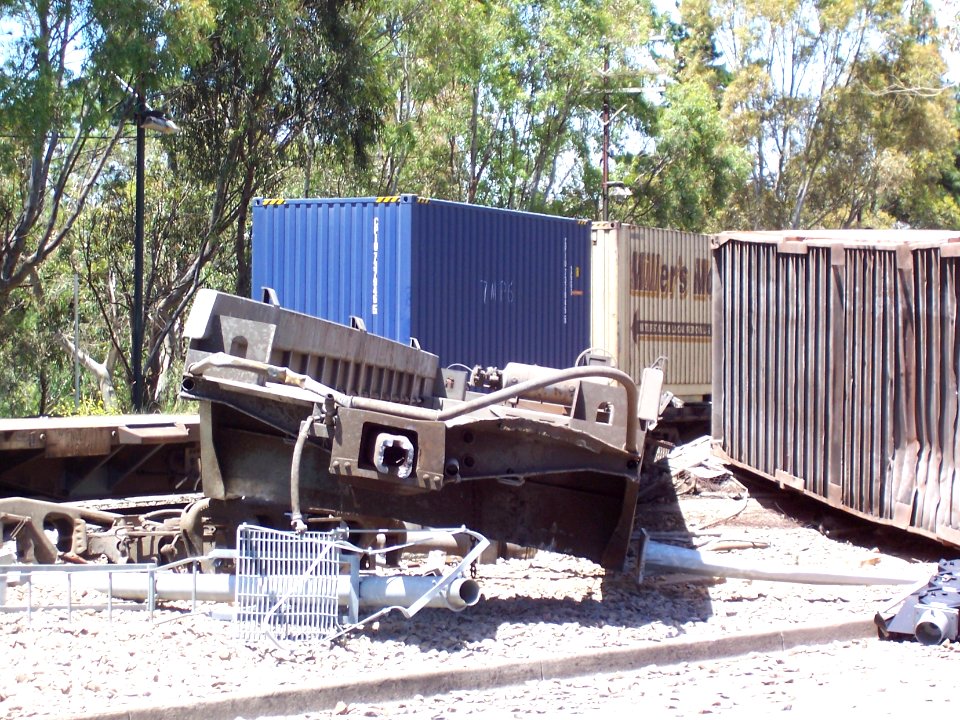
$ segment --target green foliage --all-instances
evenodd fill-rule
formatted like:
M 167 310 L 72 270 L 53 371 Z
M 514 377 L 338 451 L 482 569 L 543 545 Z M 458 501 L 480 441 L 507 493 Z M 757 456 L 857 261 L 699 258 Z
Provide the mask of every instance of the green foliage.
M 150 92 L 169 83 L 184 63 L 202 55 L 209 14 L 204 0 L 192 0 L 165 6 L 146 0 L 118 3 L 99 0 L 18 0 L 0 4 L 0 21 L 18 28 L 5 48 L 0 69 L 0 124 L 5 132 L 0 141 L 0 171 L 5 181 L 0 196 L 0 222 L 5 238 L 0 245 L 0 309 L 13 291 L 34 276 L 38 267 L 59 248 L 79 216 L 117 140 L 122 123 L 131 117 L 132 101 L 119 79 L 124 77 L 143 92 Z
M 74 357 L 83 363 L 82 412 L 109 408 L 115 390 L 120 408 L 129 408 L 134 168 L 129 84 L 182 126 L 178 136 L 146 137 L 144 363 L 151 410 L 176 408 L 184 313 L 200 285 L 249 293 L 249 207 L 255 195 L 376 195 L 406 193 L 597 219 L 602 195 L 603 100 L 609 96 L 610 180 L 622 181 L 633 194 L 610 205 L 612 219 L 692 230 L 802 226 L 960 226 L 960 152 L 957 97 L 944 86 L 942 48 L 958 36 L 936 27 L 929 3 L 882 0 L 681 0 L 677 19 L 658 16 L 647 0 L 348 0 L 182 0 L 166 4 L 150 0 L 0 0 L 0 21 L 18 29 L 0 48 L 0 350 L 0 414 L 73 413 Z M 74 309 L 80 318 L 80 353 L 72 350 Z M 73 273 L 81 277 L 79 307 L 72 307 Z
M 50 312 L 51 286 L 74 264 L 84 279 L 84 317 L 93 319 L 94 330 L 81 333 L 81 356 L 109 406 L 114 380 L 122 404 L 128 404 L 133 285 L 131 245 L 134 213 L 133 152 L 128 124 L 136 107 L 131 88 L 176 118 L 182 129 L 179 136 L 146 140 L 144 321 L 146 385 L 154 404 L 173 403 L 184 313 L 197 287 L 211 281 L 226 289 L 230 273 L 249 284 L 247 213 L 253 195 L 275 187 L 293 142 L 305 134 L 320 146 L 337 146 L 361 164 L 376 132 L 382 100 L 366 43 L 372 40 L 359 32 L 363 5 L 329 0 L 182 0 L 176 3 L 54 0 L 0 4 L 0 20 L 20 20 L 24 31 L 8 48 L 0 81 L 0 119 L 11 134 L 0 142 L 0 224 L 7 238 L 0 246 L 0 304 L 29 283 L 37 298 L 19 292 L 17 303 L 26 303 L 22 322 L 37 329 L 0 342 L 0 352 L 30 358 L 33 392 L 7 395 L 12 413 L 47 412 L 71 385 L 69 319 Z
M 57 417 L 84 416 L 100 416 L 112 414 L 103 404 L 102 398 L 96 397 L 82 396 L 78 404 L 73 398 L 62 398 L 58 400 L 51 410 L 50 415 Z
M 652 151 L 632 157 L 628 178 L 635 194 L 631 202 L 614 210 L 617 216 L 635 223 L 696 231 L 717 230 L 715 218 L 746 175 L 748 166 L 745 154 L 730 142 L 709 84 L 704 78 L 692 78 L 686 82 L 673 85 L 666 90 L 664 105 L 652 130 L 656 141 Z
M 205 185 L 175 174 L 166 162 L 163 145 L 157 138 L 148 139 L 145 179 L 144 277 L 143 282 L 144 332 L 143 365 L 148 408 L 157 409 L 171 405 L 180 373 L 183 314 L 194 287 L 193 268 L 197 269 L 196 285 L 223 287 L 228 257 L 219 254 L 200 267 L 195 264 L 207 245 L 209 213 Z M 133 312 L 134 278 L 130 228 L 134 214 L 135 188 L 132 172 L 134 163 L 129 147 L 123 147 L 118 157 L 121 161 L 105 176 L 96 207 L 87 211 L 75 237 L 74 257 L 90 301 L 83 309 L 101 331 L 98 335 L 85 334 L 85 349 L 107 364 L 125 407 L 130 407 L 128 390 L 132 383 L 129 327 Z
M 73 395 L 73 367 L 71 357 L 64 354 L 56 337 L 57 327 L 69 327 L 72 302 L 72 275 L 63 274 L 67 283 L 54 291 L 38 295 L 39 277 L 31 287 L 19 288 L 11 294 L 6 311 L 0 315 L 0 415 L 13 417 L 49 415 L 60 398 Z M 89 384 L 85 383 L 85 390 L 89 390 Z
M 940 201 L 936 204 L 947 208 L 944 219 L 939 219 L 930 224 L 945 227 L 960 227 L 960 187 L 960 132 L 954 131 L 952 156 L 944 160 L 942 166 L 939 187 L 935 189 L 931 189 L 931 193 L 937 196 Z M 954 116 L 954 125 L 960 129 L 960 95 L 955 95 L 953 102 L 955 107 Z
M 109 75 L 117 75 L 148 94 L 165 89 L 180 73 L 182 69 L 209 57 L 207 38 L 215 26 L 214 8 L 210 0 L 180 0 L 174 3 L 160 3 L 153 0 L 90 0 L 90 21 L 85 27 L 86 45 L 89 49 L 88 63 L 92 71 L 107 74 L 108 84 L 114 82 Z
M 370 31 L 383 38 L 378 61 L 394 97 L 374 162 L 368 171 L 346 178 L 324 158 L 315 164 L 324 167 L 305 183 L 322 194 L 381 194 L 409 192 L 455 200 L 529 210 L 574 211 L 564 200 L 582 195 L 583 183 L 596 163 L 602 68 L 606 51 L 618 73 L 616 82 L 636 83 L 645 73 L 638 68 L 639 55 L 652 24 L 649 7 L 644 2 L 575 2 L 559 0 L 534 4 L 512 0 L 478 3 L 470 0 L 430 3 L 419 0 L 407 0 L 376 5 L 378 29 Z M 591 215 L 596 213 L 599 187 L 593 186 Z
M 730 0 L 716 0 L 711 15 L 717 25 L 715 35 L 731 77 L 723 96 L 723 109 L 734 141 L 751 154 L 750 182 L 737 193 L 723 221 L 730 226 L 773 228 L 812 226 L 848 226 L 870 222 L 922 225 L 942 223 L 949 215 L 948 202 L 936 192 L 937 180 L 945 170 L 943 149 L 954 137 L 953 108 L 942 82 L 944 67 L 939 44 L 941 38 L 924 3 L 903 4 L 894 0 L 798 0 L 788 3 L 758 1 L 744 4 Z
M 174 102 L 173 111 L 187 129 L 171 149 L 177 170 L 209 188 L 209 219 L 201 265 L 218 254 L 224 233 L 232 229 L 237 294 L 249 294 L 250 272 L 247 232 L 248 208 L 255 195 L 276 191 L 282 171 L 293 161 L 292 149 L 304 138 L 312 146 L 335 148 L 339 157 L 351 157 L 361 166 L 379 128 L 379 109 L 383 103 L 369 45 L 372 37 L 363 33 L 361 3 L 330 0 L 212 0 L 217 24 L 209 39 L 209 58 L 186 69 L 183 85 Z

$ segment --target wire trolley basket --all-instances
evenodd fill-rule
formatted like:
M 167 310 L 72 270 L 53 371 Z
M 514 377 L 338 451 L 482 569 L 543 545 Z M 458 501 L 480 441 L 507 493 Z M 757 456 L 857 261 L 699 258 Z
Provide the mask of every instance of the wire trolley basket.
M 340 632 L 338 586 L 341 565 L 340 548 L 345 536 L 342 531 L 296 533 L 243 524 L 238 528 L 236 580 L 236 620 L 240 640 L 251 641 L 267 638 L 274 640 L 324 640 Z

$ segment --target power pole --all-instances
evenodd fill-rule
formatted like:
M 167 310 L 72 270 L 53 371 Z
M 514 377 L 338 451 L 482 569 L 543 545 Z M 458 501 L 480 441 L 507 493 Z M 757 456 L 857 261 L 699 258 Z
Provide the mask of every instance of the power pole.
M 610 133 L 610 111 L 609 78 L 608 79 L 610 65 L 609 60 L 609 45 L 605 45 L 604 52 L 603 81 L 603 102 L 601 119 L 602 123 L 602 151 L 601 155 L 602 173 L 601 218 L 604 222 L 609 221 L 609 155 Z
M 132 325 L 132 370 L 133 378 L 132 389 L 133 411 L 139 413 L 143 408 L 143 385 L 142 352 L 144 328 L 143 321 L 143 271 L 144 197 L 144 168 L 145 136 L 144 121 L 146 109 L 142 91 L 137 90 L 136 130 L 136 173 L 135 178 L 136 192 L 134 248 L 134 293 Z

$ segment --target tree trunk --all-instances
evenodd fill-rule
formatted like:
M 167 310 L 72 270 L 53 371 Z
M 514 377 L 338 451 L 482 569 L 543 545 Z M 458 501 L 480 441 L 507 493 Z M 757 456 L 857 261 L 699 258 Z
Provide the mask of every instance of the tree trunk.
M 104 408 L 107 412 L 115 412 L 117 406 L 115 389 L 111 373 L 106 364 L 99 363 L 82 349 L 77 347 L 71 338 L 60 332 L 57 336 L 62 346 L 72 355 L 76 355 L 82 366 L 96 378 Z
M 252 282 L 250 256 L 247 240 L 247 221 L 249 210 L 249 201 L 241 201 L 238 212 L 235 228 L 234 246 L 237 272 L 236 289 L 236 294 L 242 297 L 251 297 Z M 254 172 L 252 167 L 247 166 L 243 184 L 242 198 L 250 198 L 254 181 Z

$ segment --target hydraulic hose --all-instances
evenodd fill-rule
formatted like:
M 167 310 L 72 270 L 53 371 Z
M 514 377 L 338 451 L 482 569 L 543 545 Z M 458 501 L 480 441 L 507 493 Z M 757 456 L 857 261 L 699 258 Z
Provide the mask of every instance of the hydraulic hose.
M 301 423 L 292 456 L 290 489 L 291 501 L 291 525 L 298 534 L 304 533 L 308 528 L 302 518 L 300 506 L 300 469 L 302 453 L 307 437 L 314 422 L 320 419 L 316 414 L 312 414 Z

